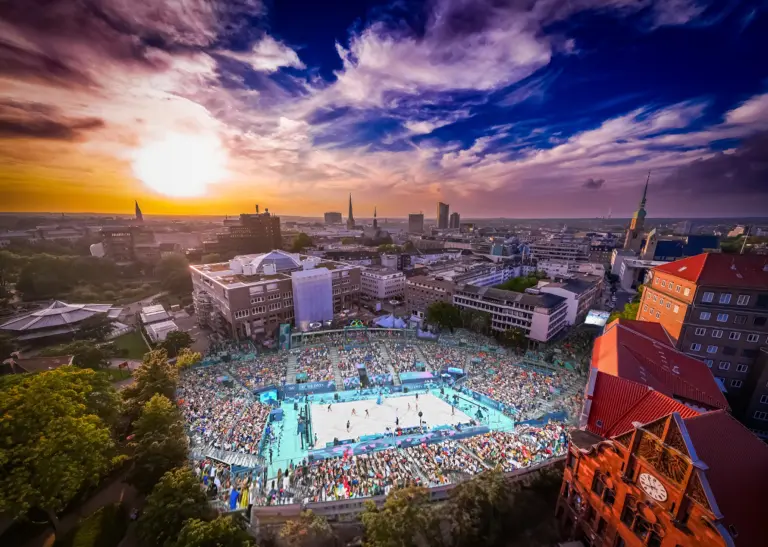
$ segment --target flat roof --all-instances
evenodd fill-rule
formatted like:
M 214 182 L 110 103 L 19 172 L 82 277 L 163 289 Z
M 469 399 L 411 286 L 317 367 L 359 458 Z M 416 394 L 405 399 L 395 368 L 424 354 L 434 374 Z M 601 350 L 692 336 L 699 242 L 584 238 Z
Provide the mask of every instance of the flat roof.
M 507 303 L 516 303 L 536 307 L 553 308 L 565 302 L 565 298 L 557 295 L 546 293 L 535 294 L 521 293 L 488 287 L 483 287 L 472 285 L 463 285 L 457 289 L 462 292 L 496 300 Z

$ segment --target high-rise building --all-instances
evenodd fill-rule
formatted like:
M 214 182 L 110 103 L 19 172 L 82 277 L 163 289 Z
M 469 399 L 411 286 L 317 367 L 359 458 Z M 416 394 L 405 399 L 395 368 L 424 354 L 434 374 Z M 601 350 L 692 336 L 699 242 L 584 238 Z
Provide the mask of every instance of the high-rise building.
M 638 210 L 634 214 L 627 232 L 624 244 L 624 249 L 630 250 L 639 253 L 642 247 L 645 234 L 644 225 L 646 214 L 645 208 L 647 195 L 648 185 L 650 174 L 649 173 Z
M 736 255 L 716 253 L 706 253 L 657 266 L 649 272 L 637 316 L 637 320 L 660 323 L 666 329 L 678 349 L 704 361 L 711 369 L 728 397 L 735 414 L 762 437 L 768 439 L 768 257 L 757 255 Z
M 283 242 L 281 233 L 280 218 L 269 213 L 267 208 L 264 213 L 259 213 L 257 205 L 257 212 L 253 214 L 241 214 L 238 220 L 230 221 L 225 221 L 226 231 L 216 234 L 216 240 L 207 241 L 203 243 L 205 253 L 216 253 L 226 256 L 232 256 L 246 254 L 262 253 L 281 248 Z
M 419 233 L 419 234 L 424 232 L 424 216 L 421 212 L 417 214 L 409 214 L 408 231 L 410 233 Z
M 437 208 L 437 229 L 447 229 L 449 225 L 449 205 L 438 201 Z
M 452 229 L 459 229 L 460 227 L 460 216 L 458 212 L 455 212 L 450 215 L 450 219 L 449 226 Z
M 325 224 L 343 224 L 342 214 L 339 212 L 326 212 L 324 215 L 324 220 Z
M 135 218 L 136 222 L 138 222 L 142 223 L 143 221 L 143 215 L 137 200 L 135 200 Z
M 355 228 L 355 221 L 353 215 L 353 209 L 352 204 L 351 193 L 350 192 L 349 199 L 348 213 L 347 224 L 347 228 L 351 230 Z

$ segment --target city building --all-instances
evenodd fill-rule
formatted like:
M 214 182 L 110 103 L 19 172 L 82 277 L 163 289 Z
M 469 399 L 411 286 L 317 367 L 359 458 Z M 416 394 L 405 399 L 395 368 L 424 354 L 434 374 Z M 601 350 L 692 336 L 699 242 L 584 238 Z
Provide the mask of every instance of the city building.
M 145 325 L 147 325 L 158 322 L 167 321 L 171 319 L 171 317 L 166 311 L 162 305 L 158 304 L 157 305 L 145 306 L 140 313 L 141 322 Z
M 175 322 L 172 320 L 165 320 L 148 324 L 145 328 L 147 335 L 151 342 L 155 344 L 163 342 L 167 337 L 170 332 L 178 331 L 179 329 Z
M 474 232 L 475 228 L 475 224 L 473 223 L 461 223 L 460 222 L 459 227 L 461 233 L 470 233 Z
M 561 277 L 566 277 L 578 274 L 587 274 L 599 276 L 604 276 L 606 272 L 604 265 L 602 263 L 580 262 L 566 262 L 555 260 L 537 260 L 535 264 L 536 271 L 542 272 L 550 278 Z
M 116 227 L 103 227 L 100 232 L 103 255 L 119 263 L 139 262 L 144 263 L 155 263 L 161 258 L 161 249 L 155 238 L 154 232 L 143 226 L 118 226 Z
M 586 238 L 550 238 L 550 239 L 534 242 L 528 245 L 531 256 L 539 260 L 554 260 L 562 262 L 586 262 L 589 258 L 589 251 L 590 247 L 589 242 Z
M 300 328 L 319 314 L 326 321 L 328 300 L 332 305 L 332 312 L 337 313 L 358 303 L 361 289 L 360 267 L 339 262 L 276 250 L 268 253 L 237 256 L 229 262 L 190 266 L 193 285 L 194 303 L 200 324 L 237 339 L 273 336 L 280 323 L 295 323 Z M 295 302 L 300 302 L 301 318 L 296 314 Z
M 492 319 L 491 328 L 496 331 L 504 331 L 514 327 L 524 331 L 530 340 L 538 342 L 548 342 L 566 326 L 567 304 L 565 298 L 552 294 L 530 294 L 472 285 L 462 285 L 457 287 L 453 296 L 453 304 L 462 309 L 471 309 L 489 313 Z
M 351 193 L 349 194 L 348 215 L 346 225 L 347 229 L 352 231 L 355 227 L 355 221 L 353 215 L 353 208 L 352 204 Z
M 215 239 L 203 242 L 204 252 L 219 254 L 223 256 L 232 256 L 268 252 L 274 249 L 279 249 L 283 244 L 279 217 L 271 215 L 266 208 L 264 213 L 260 213 L 257 205 L 255 214 L 241 214 L 238 219 L 225 220 L 224 225 L 225 231 L 216 234 Z
M 610 264 L 613 251 L 615 249 L 615 245 L 603 243 L 598 244 L 590 244 L 589 251 L 588 261 L 592 263 L 597 263 L 606 265 Z
M 449 205 L 438 201 L 437 208 L 437 229 L 447 229 L 449 226 Z
M 742 225 L 737 225 L 731 230 L 727 234 L 727 238 L 733 238 L 741 236 L 746 234 L 749 230 L 748 226 Z
M 452 281 L 448 281 L 433 279 L 426 276 L 414 276 L 406 280 L 405 302 L 407 311 L 412 315 L 419 317 L 423 317 L 430 304 L 437 302 L 453 303 L 453 295 L 456 285 Z
M 643 260 L 638 258 L 634 251 L 622 249 L 615 249 L 613 255 L 611 267 L 611 272 L 619 277 L 618 283 L 621 289 L 628 292 L 636 292 L 642 284 L 646 282 L 649 273 L 653 268 L 667 263 L 665 261 Z
M 603 291 L 603 283 L 604 277 L 581 274 L 559 281 L 540 281 L 536 288 L 540 293 L 553 294 L 564 298 L 567 306 L 566 321 L 567 325 L 575 325 L 583 322 L 589 310 L 595 308 L 599 301 Z
M 735 414 L 746 424 L 764 438 L 768 438 L 768 385 L 766 381 L 766 363 L 761 362 L 761 348 L 768 347 L 768 257 L 759 255 L 736 255 L 716 253 L 707 253 L 656 266 L 652 270 L 646 283 L 637 317 L 640 321 L 657 322 L 664 326 L 678 349 L 703 360 L 712 370 L 728 397 Z
M 405 295 L 406 280 L 403 272 L 397 270 L 384 267 L 372 267 L 361 270 L 361 290 L 363 295 L 371 299 L 386 300 L 394 298 L 401 298 Z
M 449 228 L 454 229 L 459 229 L 460 227 L 460 216 L 458 212 L 455 212 L 450 215 L 449 220 Z
M 645 186 L 638 210 L 634 213 L 628 230 L 625 238 L 624 249 L 639 253 L 643 245 L 645 234 L 644 230 L 646 213 L 645 209 L 648 185 L 650 174 L 649 174 Z
M 646 260 L 667 261 L 671 261 L 700 254 L 706 252 L 720 252 L 720 237 L 713 235 L 690 235 L 682 237 L 672 238 L 660 238 L 655 228 L 647 234 L 645 243 L 640 254 L 640 258 Z
M 766 504 L 763 493 L 768 486 L 768 447 L 727 413 L 728 405 L 707 366 L 675 349 L 668 334 L 660 324 L 621 320 L 608 324 L 604 334 L 596 340 L 579 428 L 570 432 L 563 483 L 556 508 L 557 520 L 568 537 L 594 547 L 637 546 L 755 546 L 764 544 L 768 523 L 764 518 Z
M 328 225 L 328 224 L 333 225 L 338 225 L 343 223 L 342 214 L 339 212 L 326 212 L 324 215 L 324 223 Z
M 122 311 L 122 308 L 113 307 L 109 304 L 71 304 L 56 300 L 48 306 L 12 319 L 0 325 L 0 330 L 11 334 L 18 340 L 22 341 L 54 337 L 68 338 L 75 334 L 81 328 L 84 321 L 99 316 L 113 320 L 117 319 Z
M 421 212 L 417 214 L 409 214 L 408 223 L 408 233 L 422 234 L 424 231 L 424 216 Z

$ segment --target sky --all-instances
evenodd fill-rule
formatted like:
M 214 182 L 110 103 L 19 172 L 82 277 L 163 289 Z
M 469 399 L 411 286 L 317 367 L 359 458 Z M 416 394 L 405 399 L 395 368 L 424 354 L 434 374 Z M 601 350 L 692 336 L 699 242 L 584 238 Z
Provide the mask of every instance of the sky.
M 230 214 L 253 211 L 255 203 L 277 214 L 317 216 L 328 210 L 346 213 L 347 195 L 353 195 L 356 216 L 402 217 L 416 211 L 433 217 L 439 200 L 466 217 L 547 218 L 627 216 L 636 208 L 649 173 L 648 217 L 765 216 L 768 205 L 768 3 L 695 0 L 449 0 L 380 2 L 367 0 L 7 0 L 0 4 L 0 211 L 131 212 L 136 198 L 145 214 Z

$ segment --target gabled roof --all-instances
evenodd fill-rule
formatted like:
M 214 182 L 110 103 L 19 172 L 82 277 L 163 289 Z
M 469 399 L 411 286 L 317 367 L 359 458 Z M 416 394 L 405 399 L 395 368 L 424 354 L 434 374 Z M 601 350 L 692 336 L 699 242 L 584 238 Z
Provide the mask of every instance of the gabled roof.
M 653 389 L 670 397 L 677 398 L 710 409 L 729 409 L 728 403 L 709 369 L 703 362 L 677 351 L 671 344 L 668 335 L 661 325 L 656 323 L 619 319 L 608 325 L 603 335 L 597 338 L 593 349 L 592 366 L 600 371 Z
M 641 384 L 594 370 L 597 377 L 593 391 L 586 430 L 603 437 L 610 437 L 622 434 L 633 429 L 633 422 L 647 423 L 677 411 L 683 418 L 697 416 L 699 412 L 680 403 L 661 393 Z
M 708 466 L 705 474 L 719 508 L 724 517 L 725 527 L 733 526 L 736 533 L 736 545 L 754 546 L 765 545 L 768 537 L 768 520 L 765 515 L 768 509 L 765 494 L 768 490 L 768 446 L 725 411 L 719 410 L 684 419 L 684 424 L 699 459 Z
M 740 255 L 717 253 L 705 253 L 682 259 L 655 267 L 654 271 L 667 274 L 702 285 L 725 286 L 737 288 L 763 288 L 768 286 L 768 256 L 750 254 Z

